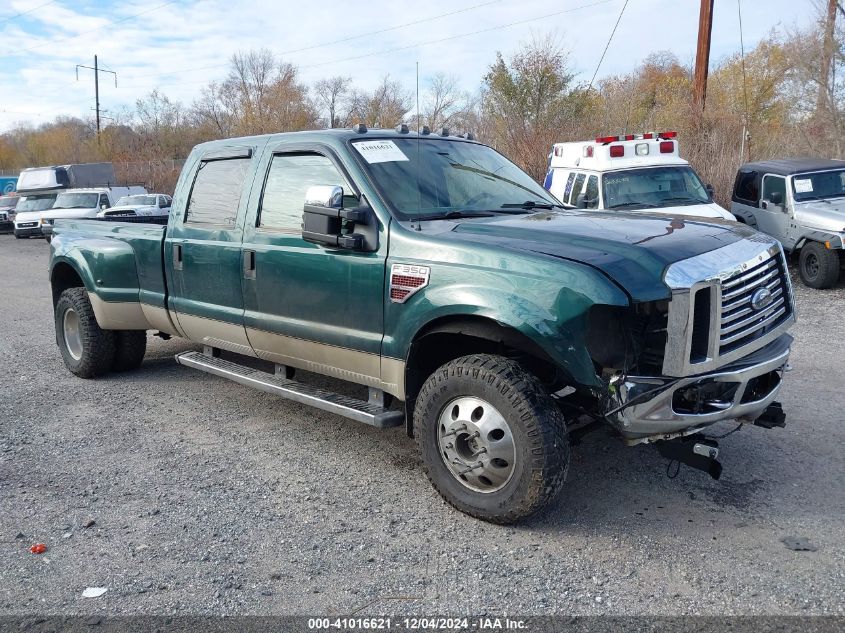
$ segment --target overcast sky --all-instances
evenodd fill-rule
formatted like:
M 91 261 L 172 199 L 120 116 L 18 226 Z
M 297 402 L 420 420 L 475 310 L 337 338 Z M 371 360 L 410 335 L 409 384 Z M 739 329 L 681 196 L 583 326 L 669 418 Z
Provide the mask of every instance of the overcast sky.
M 117 88 L 111 75 L 101 75 L 100 96 L 102 108 L 116 112 L 157 87 L 172 98 L 190 104 L 204 83 L 224 77 L 228 59 L 233 52 L 267 47 L 299 67 L 302 79 L 309 83 L 336 74 L 351 76 L 357 88 L 371 88 L 387 73 L 413 87 L 415 62 L 419 61 L 423 88 L 426 77 L 438 72 L 457 75 L 467 90 L 474 91 L 498 50 L 507 55 L 533 36 L 554 32 L 571 55 L 570 61 L 579 81 L 589 82 L 625 0 L 430 0 L 414 3 L 390 0 L 296 2 L 285 0 L 142 0 L 116 3 L 105 0 L 3 0 L 0 4 L 0 68 L 4 80 L 0 96 L 0 132 L 17 122 L 45 122 L 60 114 L 87 116 L 93 107 L 93 72 L 82 68 L 77 82 L 75 64 L 93 65 L 93 56 L 98 53 L 101 67 L 118 72 Z M 684 63 L 692 63 L 695 54 L 699 0 L 630 0 L 599 72 L 599 77 L 630 71 L 649 53 L 670 49 Z M 775 26 L 800 27 L 811 24 L 816 14 L 816 0 L 741 0 L 746 50 L 751 48 Z M 736 0 L 715 0 L 712 61 L 737 52 L 741 43 Z

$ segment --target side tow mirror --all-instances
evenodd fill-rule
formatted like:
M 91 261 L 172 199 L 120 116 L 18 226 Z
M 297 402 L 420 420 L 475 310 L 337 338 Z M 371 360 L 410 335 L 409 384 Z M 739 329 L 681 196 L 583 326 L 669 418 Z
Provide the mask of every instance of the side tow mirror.
M 101 210 L 104 210 L 108 208 L 108 205 L 104 204 L 101 204 L 100 207 Z
M 713 199 L 715 191 L 713 185 L 711 184 L 705 184 L 705 189 L 707 193 L 711 200 Z
M 352 250 L 374 251 L 377 247 L 376 231 L 369 231 L 349 233 L 344 233 L 344 221 L 355 225 L 355 229 L 374 225 L 372 210 L 367 206 L 361 206 L 351 209 L 343 209 L 343 188 L 339 186 L 322 186 L 310 186 L 306 192 L 303 214 L 303 227 L 302 236 L 305 241 Z

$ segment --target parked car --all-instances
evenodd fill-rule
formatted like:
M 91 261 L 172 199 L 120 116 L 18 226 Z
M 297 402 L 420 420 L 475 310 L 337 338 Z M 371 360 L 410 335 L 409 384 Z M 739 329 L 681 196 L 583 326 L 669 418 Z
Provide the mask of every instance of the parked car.
M 417 441 L 430 482 L 451 505 L 474 516 L 499 523 L 515 521 L 543 507 L 561 489 L 569 464 L 569 432 L 583 432 L 585 421 L 608 426 L 628 444 L 654 443 L 664 455 L 719 477 L 718 444 L 700 431 L 727 418 L 768 428 L 784 425 L 784 414 L 776 399 L 790 350 L 795 307 L 780 243 L 740 224 L 711 221 L 682 222 L 659 216 L 561 209 L 557 201 L 504 156 L 472 139 L 357 127 L 238 138 L 202 144 L 193 149 L 178 180 L 168 225 L 57 220 L 49 263 L 57 342 L 67 370 L 85 379 L 142 365 L 147 329 L 192 340 L 204 348 L 177 354 L 180 364 L 378 427 L 402 425 Z M 366 399 L 331 392 L 294 379 L 300 368 L 367 387 Z M 270 372 L 258 370 L 245 357 L 257 357 L 276 366 Z M 763 286 L 777 297 L 777 304 L 758 301 Z M 394 398 L 405 403 L 403 409 L 389 406 Z
M 704 184 L 688 162 L 680 157 L 676 132 L 599 137 L 592 141 L 558 143 L 554 145 L 549 157 L 549 169 L 543 185 L 568 208 L 577 208 L 616 211 L 633 211 L 675 216 L 691 216 L 735 220 L 734 216 L 712 200 L 712 187 Z
M 164 194 L 143 194 L 135 195 L 125 196 L 117 200 L 116 204 L 110 208 L 101 211 L 96 215 L 100 217 L 125 216 L 165 216 L 169 214 L 172 202 L 171 196 Z
M 845 246 L 845 161 L 837 160 L 800 158 L 764 161 L 745 164 L 737 172 L 732 198 L 732 210 L 738 220 L 778 239 L 789 254 L 798 254 L 800 279 L 811 288 L 829 288 L 837 284 L 845 258 L 842 253 Z
M 17 181 L 17 193 L 22 196 L 21 203 L 26 199 L 26 204 L 16 209 L 20 217 L 16 218 L 14 231 L 16 238 L 41 236 L 41 213 L 52 207 L 59 192 L 74 188 L 98 186 L 109 186 L 116 181 L 112 163 L 87 163 L 22 169 Z
M 15 209 L 14 228 L 14 236 L 19 239 L 36 236 L 41 237 L 41 221 L 42 213 L 54 205 L 58 193 L 52 192 L 37 194 L 22 194 Z
M 15 208 L 20 198 L 18 195 L 2 195 L 0 198 L 0 231 L 7 232 L 13 231 L 14 226 Z
M 146 190 L 139 186 L 125 186 L 121 187 L 101 187 L 65 190 L 59 193 L 52 208 L 41 214 L 40 229 L 43 236 L 50 240 L 55 220 L 62 218 L 95 218 L 101 213 L 108 211 L 119 199 L 129 195 L 141 195 L 146 194 Z

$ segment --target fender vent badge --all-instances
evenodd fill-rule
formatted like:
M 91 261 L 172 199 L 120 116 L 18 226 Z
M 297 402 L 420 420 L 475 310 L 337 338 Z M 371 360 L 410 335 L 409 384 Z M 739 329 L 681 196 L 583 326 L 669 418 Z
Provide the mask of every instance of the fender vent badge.
M 404 303 L 408 298 L 427 285 L 429 281 L 430 267 L 402 264 L 392 264 L 389 289 L 391 303 Z

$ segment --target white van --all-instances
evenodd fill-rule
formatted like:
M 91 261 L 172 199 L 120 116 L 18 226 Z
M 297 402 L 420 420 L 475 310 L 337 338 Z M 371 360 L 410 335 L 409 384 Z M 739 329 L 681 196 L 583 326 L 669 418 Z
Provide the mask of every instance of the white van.
M 89 218 L 96 218 L 98 213 L 115 205 L 117 200 L 125 196 L 143 194 L 148 193 L 144 187 L 136 186 L 129 187 L 99 187 L 70 189 L 59 192 L 51 209 L 41 212 L 40 224 L 41 234 L 49 239 L 52 233 L 53 222 L 58 219 L 70 218 L 74 219 Z M 16 224 L 20 217 L 20 213 L 16 218 Z
M 732 214 L 715 203 L 712 198 L 712 187 L 704 184 L 686 160 L 680 158 L 676 132 L 599 137 L 592 141 L 558 143 L 554 145 L 549 157 L 549 169 L 543 186 L 569 208 L 630 211 L 677 216 L 688 216 L 736 220 Z

